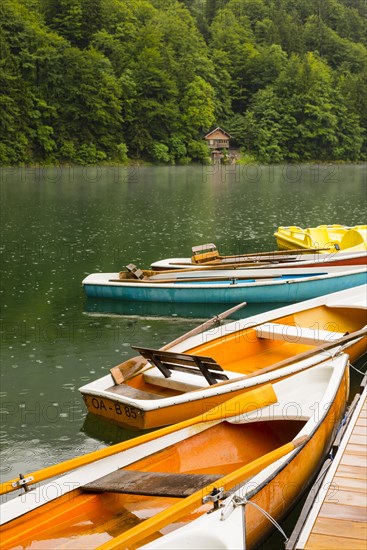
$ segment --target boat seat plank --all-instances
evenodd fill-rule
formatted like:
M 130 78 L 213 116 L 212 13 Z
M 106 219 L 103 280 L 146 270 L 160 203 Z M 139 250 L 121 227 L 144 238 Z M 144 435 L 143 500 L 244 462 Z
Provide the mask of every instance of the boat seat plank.
M 186 372 L 175 371 L 171 377 L 167 378 L 162 375 L 161 371 L 154 367 L 155 368 L 150 369 L 143 373 L 144 381 L 148 384 L 181 392 L 188 392 L 208 388 L 208 381 L 202 376 L 198 376 L 197 373 L 193 374 Z M 222 372 L 230 379 L 237 379 L 242 373 L 227 371 Z
M 332 342 L 341 338 L 346 334 L 344 333 L 317 329 L 315 330 L 299 326 L 287 325 L 270 322 L 256 327 L 255 331 L 258 338 L 288 341 L 292 343 L 297 343 L 309 345 L 317 345 L 323 343 Z
M 137 351 L 146 359 L 157 367 L 166 378 L 171 378 L 172 370 L 184 372 L 191 374 L 203 376 L 210 386 L 221 380 L 228 380 L 228 376 L 223 371 L 222 367 L 213 359 L 209 357 L 199 356 L 153 349 L 131 346 Z
M 95 481 L 82 486 L 82 490 L 88 492 L 110 492 L 149 496 L 184 498 L 188 496 L 223 477 L 223 474 L 193 474 L 171 473 L 149 472 L 126 470 L 118 470 Z
M 145 400 L 150 400 L 163 399 L 167 396 L 163 396 L 156 393 L 152 393 L 137 389 L 126 384 L 121 383 L 121 384 L 113 386 L 107 389 L 107 391 L 120 395 L 126 396 L 134 399 Z

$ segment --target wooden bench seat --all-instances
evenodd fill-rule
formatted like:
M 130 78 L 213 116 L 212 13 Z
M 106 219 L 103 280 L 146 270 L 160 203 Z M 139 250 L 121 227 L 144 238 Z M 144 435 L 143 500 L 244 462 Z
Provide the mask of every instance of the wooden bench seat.
M 95 493 L 106 492 L 112 492 L 136 495 L 184 498 L 214 482 L 223 477 L 223 474 L 194 474 L 172 473 L 147 472 L 128 470 L 118 470 L 89 483 L 81 487 L 82 491 Z
M 165 378 L 170 378 L 173 371 L 177 371 L 204 377 L 209 385 L 215 384 L 219 381 L 228 380 L 228 376 L 223 370 L 221 366 L 213 359 L 208 357 L 186 354 L 133 346 L 139 353 L 153 365 L 158 368 Z
M 346 334 L 344 333 L 317 329 L 315 330 L 298 326 L 287 325 L 269 322 L 255 328 L 257 338 L 287 341 L 291 343 L 297 343 L 309 345 L 316 345 L 324 343 L 332 342 L 341 338 Z

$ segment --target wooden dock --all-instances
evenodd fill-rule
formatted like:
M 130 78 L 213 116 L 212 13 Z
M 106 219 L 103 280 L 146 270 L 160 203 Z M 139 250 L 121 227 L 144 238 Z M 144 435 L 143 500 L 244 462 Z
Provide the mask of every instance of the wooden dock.
M 363 392 L 359 394 L 351 408 L 351 415 L 346 428 L 337 439 L 333 447 L 337 449 L 334 459 L 326 461 L 318 479 L 308 497 L 291 537 L 286 544 L 286 550 L 360 550 L 366 550 L 367 546 L 367 396 L 366 376 L 363 382 Z

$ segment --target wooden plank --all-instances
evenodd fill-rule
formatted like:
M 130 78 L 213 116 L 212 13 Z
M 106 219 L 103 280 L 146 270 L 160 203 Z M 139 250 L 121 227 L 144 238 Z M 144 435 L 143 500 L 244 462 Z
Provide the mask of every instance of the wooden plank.
M 366 435 L 366 431 L 365 427 L 355 426 L 353 430 L 353 433 L 359 435 L 365 436 Z
M 348 506 L 332 503 L 324 503 L 321 508 L 319 513 L 319 517 L 330 518 L 337 520 L 341 519 L 354 521 L 359 522 L 366 522 L 366 509 L 358 506 Z
M 344 537 L 347 533 L 348 538 L 365 540 L 367 533 L 367 524 L 365 523 L 342 520 L 336 521 L 326 518 L 318 517 L 315 522 L 313 529 L 313 533 L 320 534 L 329 535 L 327 534 L 333 535 L 336 537 Z
M 135 399 L 144 400 L 152 400 L 163 399 L 166 397 L 158 394 L 147 392 L 130 386 L 122 383 L 116 386 L 112 386 L 106 390 L 112 393 L 119 394 Z
M 343 489 L 335 483 L 333 482 L 330 486 L 328 491 L 324 500 L 325 503 L 330 503 L 343 505 L 348 506 L 357 506 L 367 508 L 367 496 L 365 492 L 352 491 L 348 489 Z M 367 519 L 366 511 L 365 513 L 365 519 Z
M 349 442 L 353 444 L 366 445 L 366 437 L 362 435 L 357 435 L 359 434 L 352 433 L 350 437 Z
M 367 464 L 367 457 L 365 456 L 354 455 L 347 452 L 345 452 L 342 457 L 340 463 L 341 464 L 354 466 L 358 466 L 364 468 L 366 468 Z
M 366 480 L 367 478 L 367 473 L 366 468 L 362 467 L 352 466 L 345 464 L 339 464 L 338 469 L 337 471 L 338 475 L 342 475 L 344 477 L 356 477 L 359 479 Z
M 367 425 L 367 418 L 365 418 L 361 416 L 360 415 L 356 423 L 357 426 L 361 426 L 366 427 Z
M 154 472 L 146 472 L 127 470 L 118 470 L 82 487 L 82 491 L 99 493 L 102 492 L 111 492 L 149 496 L 158 496 L 184 498 L 190 495 L 223 477 L 221 474 L 177 474 Z
M 366 457 L 367 453 L 367 446 L 365 445 L 357 444 L 353 444 L 350 442 L 349 442 L 347 447 L 348 451 L 348 453 L 356 455 L 361 455 Z
M 360 491 L 365 493 L 367 489 L 366 480 L 364 479 L 359 479 L 353 476 L 349 477 L 344 477 L 341 473 L 337 472 L 340 475 L 335 475 L 333 479 L 332 483 L 342 489 L 348 489 L 354 491 Z
M 341 550 L 366 550 L 366 540 L 361 540 L 343 537 L 337 538 L 337 542 L 333 535 L 327 535 L 311 534 L 305 546 L 305 550 L 334 550 L 337 548 Z

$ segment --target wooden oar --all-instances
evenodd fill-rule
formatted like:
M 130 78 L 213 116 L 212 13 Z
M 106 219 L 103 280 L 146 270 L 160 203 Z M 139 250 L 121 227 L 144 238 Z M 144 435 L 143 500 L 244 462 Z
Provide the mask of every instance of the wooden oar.
M 211 265 L 212 263 L 214 266 L 216 261 L 221 261 L 228 258 L 239 258 L 237 257 L 246 258 L 250 258 L 258 256 L 275 256 L 287 254 L 304 254 L 334 249 L 334 245 L 324 247 L 320 248 L 312 248 L 290 249 L 280 250 L 254 253 L 233 255 L 219 256 L 218 260 L 209 260 L 208 262 L 202 261 L 204 262 L 197 262 L 197 264 L 207 264 Z
M 307 435 L 298 438 L 272 451 L 227 475 L 213 483 L 169 507 L 118 536 L 98 547 L 97 550 L 112 550 L 116 548 L 128 548 L 171 523 L 199 507 L 203 504 L 203 497 L 211 492 L 214 488 L 223 487 L 226 492 L 236 485 L 242 483 L 247 479 L 300 446 L 305 445 L 309 438 Z
M 202 282 L 200 283 L 226 281 L 228 278 L 228 282 L 242 278 L 249 278 L 257 280 L 260 279 L 280 279 L 283 274 L 259 274 L 255 276 L 243 274 L 241 277 L 238 275 L 206 276 L 200 276 L 200 270 L 196 270 L 198 277 L 185 277 L 169 279 L 136 279 L 132 280 L 128 279 L 109 279 L 109 282 L 124 284 L 148 284 L 146 283 L 157 285 L 170 284 L 174 283 L 179 284 L 186 283 L 193 283 Z M 319 275 L 316 272 L 315 275 Z
M 341 338 L 327 344 L 321 344 L 310 350 L 308 350 L 268 366 L 249 374 L 236 378 L 219 382 L 210 386 L 210 389 L 234 383 L 243 380 L 245 380 L 271 372 L 294 363 L 308 358 L 327 350 L 341 346 L 348 343 L 352 340 L 359 339 L 367 334 L 367 325 L 361 329 L 352 333 L 346 335 Z M 193 390 L 196 391 L 203 391 L 201 390 Z
M 166 269 L 160 269 L 159 271 L 155 271 L 154 274 L 155 275 L 171 273 L 178 273 L 192 271 L 194 270 L 199 272 L 203 270 L 221 270 L 230 268 L 235 269 L 238 267 L 243 268 L 252 267 L 263 266 L 272 265 L 271 261 L 266 260 L 258 261 L 253 260 L 249 261 L 242 260 L 240 261 L 226 262 L 222 262 L 210 264 L 189 264 L 181 262 L 174 262 L 174 265 L 178 265 L 187 266 L 186 268 Z M 277 264 L 284 260 L 276 260 L 275 260 Z M 154 275 L 149 275 L 151 277 Z
M 28 484 L 34 484 L 65 473 L 72 470 L 91 463 L 151 441 L 202 422 L 206 422 L 221 421 L 228 418 L 242 414 L 273 404 L 277 402 L 277 397 L 271 384 L 268 384 L 262 387 L 228 400 L 203 414 L 176 424 L 163 428 L 158 431 L 148 433 L 133 439 L 86 454 L 43 469 L 23 476 L 33 478 Z M 19 482 L 19 478 L 8 481 L 0 485 L 0 495 L 13 491 L 19 488 L 18 486 L 12 487 Z
M 242 263 L 245 267 L 249 267 L 258 265 L 254 259 L 248 262 L 242 261 L 237 261 L 232 263 L 227 262 L 208 264 L 206 263 L 201 266 L 205 269 L 197 269 L 200 264 L 175 263 L 175 265 L 181 265 L 187 267 L 172 269 L 166 268 L 158 270 L 149 270 L 143 269 L 141 271 L 144 276 L 143 278 L 138 278 L 131 275 L 129 271 L 123 271 L 119 272 L 120 278 L 118 279 L 110 279 L 113 281 L 148 281 L 154 277 L 158 277 L 169 274 L 175 275 L 181 273 L 185 273 L 195 271 L 199 273 L 204 270 L 219 271 L 227 269 L 233 265 L 233 269 L 240 267 Z M 266 265 L 272 265 L 267 260 Z M 276 260 L 277 262 L 283 260 Z
M 135 376 L 149 369 L 143 369 L 149 362 L 141 356 L 136 356 L 111 369 L 110 372 L 116 384 L 121 384 Z M 243 302 L 215 316 L 181 336 L 162 347 L 160 349 L 166 351 L 178 344 L 191 337 L 201 333 L 208 329 L 216 323 L 223 320 L 248 304 Z M 148 368 L 153 368 L 150 364 Z

